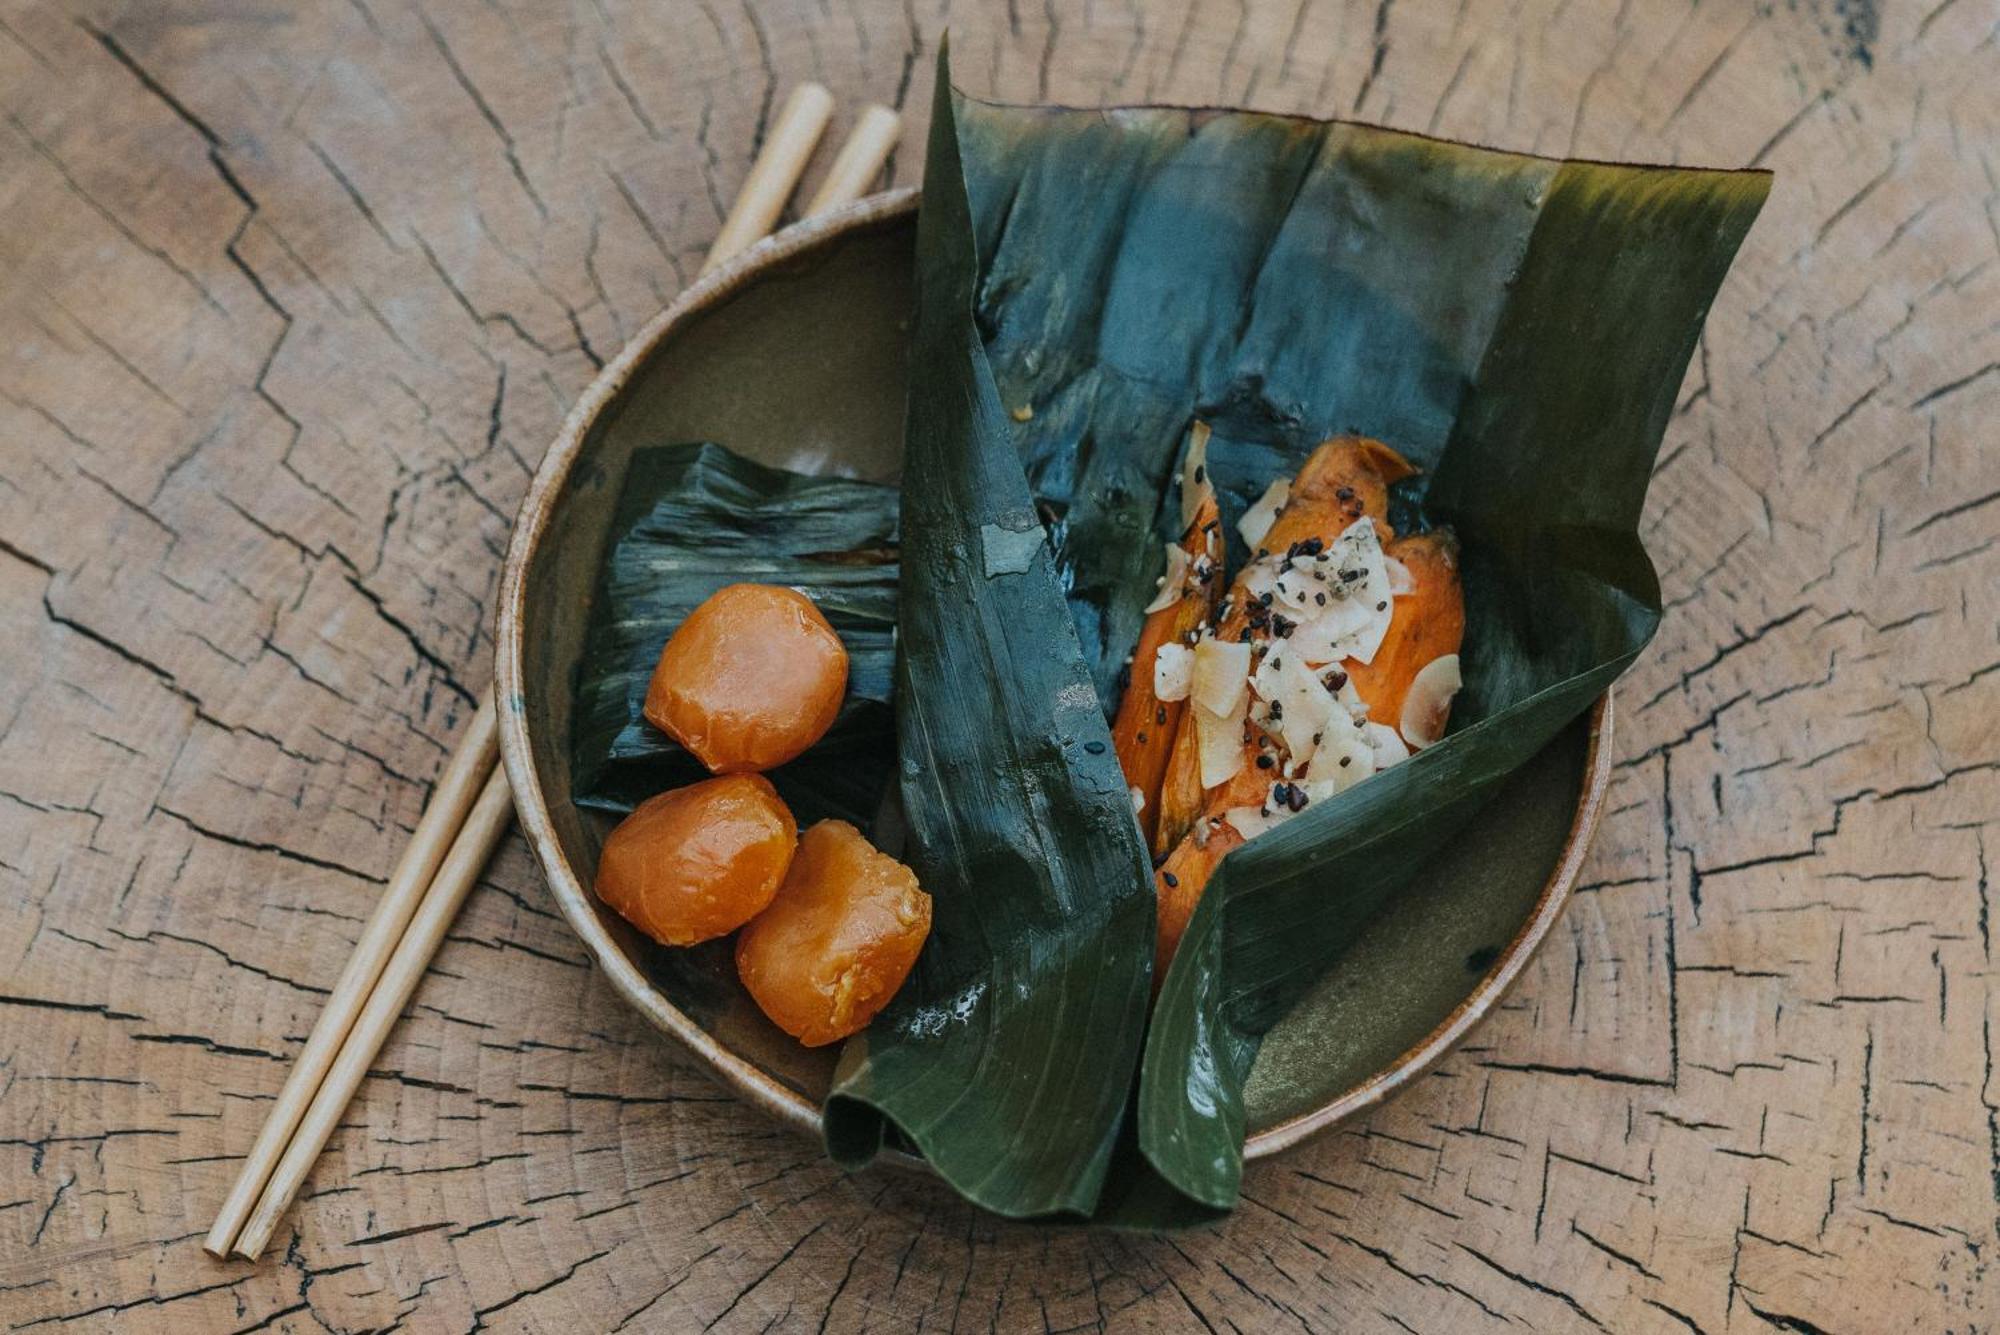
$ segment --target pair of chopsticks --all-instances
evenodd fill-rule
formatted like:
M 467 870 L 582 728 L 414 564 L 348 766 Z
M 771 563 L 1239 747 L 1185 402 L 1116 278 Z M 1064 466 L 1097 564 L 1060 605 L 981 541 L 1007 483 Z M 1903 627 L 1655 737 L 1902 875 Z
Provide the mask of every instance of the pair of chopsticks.
M 489 687 L 325 1006 L 203 1245 L 211 1255 L 255 1258 L 261 1254 L 411 996 L 470 889 L 510 823 L 512 800 L 505 773 L 498 763 L 496 703 Z M 823 86 L 810 83 L 798 86 L 787 100 L 701 268 L 705 275 L 770 232 L 799 181 L 833 113 L 833 97 Z M 866 107 L 803 214 L 811 217 L 857 200 L 878 176 L 900 133 L 900 117 L 886 106 Z

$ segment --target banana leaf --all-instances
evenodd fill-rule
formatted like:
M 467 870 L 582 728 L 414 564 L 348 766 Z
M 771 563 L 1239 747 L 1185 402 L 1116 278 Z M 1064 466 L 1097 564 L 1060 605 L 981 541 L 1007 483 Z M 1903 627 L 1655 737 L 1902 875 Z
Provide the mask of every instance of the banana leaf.
M 830 1151 L 855 1164 L 898 1127 L 967 1198 L 1010 1215 L 1063 1214 L 1121 1226 L 1162 1227 L 1211 1218 L 1234 1204 L 1245 1129 L 1242 1090 L 1261 1037 L 1338 958 L 1361 924 L 1529 758 L 1605 689 L 1650 639 L 1661 613 L 1656 578 L 1635 530 L 1655 455 L 1710 301 L 1769 188 L 1767 174 L 1551 161 L 1363 126 L 1231 111 L 1001 107 L 955 94 L 942 52 L 924 185 L 904 481 L 899 744 L 912 859 L 936 901 L 933 935 L 916 972 L 881 1020 L 843 1053 L 827 1114 Z M 1383 438 L 1425 470 L 1397 499 L 1398 515 L 1453 525 L 1461 539 L 1468 624 L 1453 730 L 1443 742 L 1232 853 L 1207 888 L 1141 1037 L 1129 1013 L 1148 985 L 1150 874 L 1132 855 L 1132 820 L 1110 820 L 1116 787 L 1097 713 L 1071 704 L 1075 679 L 1095 682 L 1094 708 L 1109 710 L 1170 530 L 1179 445 L 1195 416 L 1214 425 L 1208 457 L 1229 517 L 1324 438 L 1346 430 Z
M 644 447 L 634 452 L 623 482 L 579 663 L 570 746 L 578 804 L 621 813 L 653 794 L 707 777 L 702 764 L 641 716 L 647 685 L 666 640 L 693 608 L 726 583 L 749 581 L 790 585 L 815 600 L 849 652 L 849 692 L 841 713 L 818 746 L 770 776 L 803 822 L 833 816 L 869 828 L 896 766 L 892 696 L 897 586 L 898 493 L 894 487 L 844 478 L 807 476 L 759 465 L 711 442 Z
M 927 191 L 918 231 L 919 298 L 906 412 L 896 700 L 907 859 L 933 900 L 932 932 L 915 968 L 889 1009 L 843 1049 L 825 1115 L 829 1151 L 841 1162 L 863 1162 L 880 1148 L 890 1125 L 966 1197 L 1001 1214 L 1090 1213 L 1109 1170 L 1144 1033 L 1153 931 L 1149 865 L 1104 713 L 1062 594 L 1055 563 L 972 320 L 973 267 L 957 258 L 969 230 L 964 191 Z M 955 174 L 957 151 L 947 112 L 932 129 L 929 174 Z

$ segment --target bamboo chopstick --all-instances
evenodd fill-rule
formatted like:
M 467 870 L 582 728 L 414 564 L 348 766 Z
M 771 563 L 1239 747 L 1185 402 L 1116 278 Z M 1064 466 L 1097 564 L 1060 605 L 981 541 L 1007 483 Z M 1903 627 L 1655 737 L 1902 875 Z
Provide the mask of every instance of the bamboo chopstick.
M 513 814 L 505 772 L 497 765 L 497 708 L 489 686 L 416 829 L 203 1244 L 211 1255 L 259 1256 L 386 1039 Z M 795 188 L 832 112 L 832 98 L 819 84 L 805 84 L 794 90 L 703 265 L 705 274 L 768 233 Z M 864 112 L 807 210 L 809 216 L 859 199 L 880 171 L 899 133 L 900 121 L 890 109 L 873 105 Z
M 512 814 L 511 795 L 503 768 L 492 769 L 449 854 L 362 1009 L 232 1249 L 236 1256 L 253 1259 L 262 1252 L 285 1209 L 320 1153 L 416 987 L 468 893 L 509 824 Z
M 216 1257 L 226 1256 L 298 1124 L 302 1119 L 423 898 L 497 760 L 497 709 L 489 686 L 463 739 L 447 764 L 427 808 L 292 1069 L 240 1173 L 203 1245 Z
M 803 173 L 811 154 L 833 113 L 832 94 L 816 82 L 798 85 L 787 99 L 699 271 L 704 275 L 769 233 Z
M 882 170 L 899 137 L 901 123 L 897 112 L 881 104 L 872 104 L 863 111 L 828 171 L 827 175 L 802 213 L 804 217 L 817 216 L 859 198 Z

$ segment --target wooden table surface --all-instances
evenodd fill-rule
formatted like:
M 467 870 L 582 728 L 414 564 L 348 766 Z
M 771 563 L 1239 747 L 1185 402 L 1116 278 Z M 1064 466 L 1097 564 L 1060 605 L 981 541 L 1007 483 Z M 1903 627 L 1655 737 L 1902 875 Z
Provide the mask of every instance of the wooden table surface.
M 1227 4 L 398 0 L 42 4 L 0 3 L 0 1070 L 0 1325 L 10 1330 L 900 1329 L 1974 1331 L 2000 1323 L 2000 1009 L 1991 884 L 2000 856 L 2000 324 L 2000 11 L 1992 0 L 1731 2 L 1312 0 Z M 1623 686 L 1613 797 L 1576 900 L 1522 985 L 1470 1043 L 1388 1107 L 1248 1175 L 1242 1208 L 1218 1230 L 1164 1239 L 1034 1230 L 979 1216 L 924 1179 L 882 1170 L 852 1178 L 712 1085 L 589 969 L 517 838 L 501 851 L 263 1264 L 212 1262 L 199 1242 L 489 671 L 498 562 L 532 466 L 595 369 L 692 275 L 783 91 L 816 77 L 841 99 L 838 135 L 871 97 L 923 113 L 947 23 L 969 88 L 1019 99 L 1221 102 L 1348 116 L 1543 152 L 1775 167 L 1777 186 L 1717 304 L 1668 433 L 1645 527 L 1671 606 L 1662 634 Z

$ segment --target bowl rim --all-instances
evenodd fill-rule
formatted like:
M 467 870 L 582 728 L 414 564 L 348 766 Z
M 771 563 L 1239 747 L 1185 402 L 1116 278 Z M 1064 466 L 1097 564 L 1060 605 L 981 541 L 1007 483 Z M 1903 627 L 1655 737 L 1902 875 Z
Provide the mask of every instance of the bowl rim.
M 810 1134 L 822 1129 L 819 1108 L 725 1046 L 666 998 L 619 946 L 597 912 L 590 892 L 561 849 L 529 740 L 525 711 L 524 612 L 527 574 L 591 428 L 644 362 L 680 327 L 787 262 L 840 238 L 916 211 L 920 192 L 915 186 L 889 190 L 785 227 L 694 282 L 644 325 L 577 399 L 542 459 L 518 511 L 503 566 L 496 626 L 496 672 L 500 750 L 522 832 L 564 917 L 618 993 L 652 1023 L 704 1060 L 736 1093 L 780 1120 Z M 1560 858 L 1521 926 L 1470 992 L 1437 1026 L 1380 1071 L 1321 1106 L 1249 1135 L 1243 1155 L 1249 1161 L 1277 1153 L 1381 1101 L 1426 1070 L 1493 1009 L 1522 973 L 1567 903 L 1599 819 L 1611 768 L 1612 704 L 1609 690 L 1593 706 L 1582 788 Z

